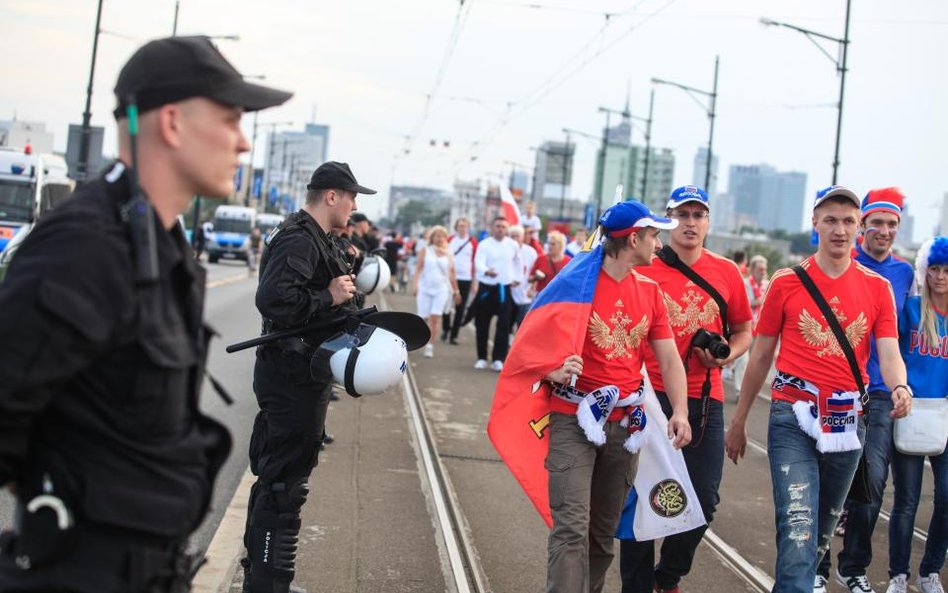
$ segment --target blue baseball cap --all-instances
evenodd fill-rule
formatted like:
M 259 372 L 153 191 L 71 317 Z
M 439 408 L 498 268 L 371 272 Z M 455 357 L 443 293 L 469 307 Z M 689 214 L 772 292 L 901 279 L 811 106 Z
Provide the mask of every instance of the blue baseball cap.
M 670 209 L 675 208 L 689 202 L 697 202 L 709 209 L 709 199 L 705 190 L 693 185 L 688 185 L 677 188 L 671 192 L 669 199 L 666 205 L 666 209 Z
M 614 238 L 623 237 L 642 228 L 651 227 L 666 230 L 678 227 L 678 221 L 670 218 L 660 217 L 653 213 L 642 203 L 634 200 L 628 200 L 614 205 L 605 211 L 601 216 L 599 221 L 608 236 Z
M 817 191 L 815 200 L 813 206 L 814 211 L 819 206 L 828 199 L 834 197 L 843 197 L 849 200 L 858 208 L 862 205 L 859 198 L 854 192 L 843 186 L 839 185 L 833 185 Z

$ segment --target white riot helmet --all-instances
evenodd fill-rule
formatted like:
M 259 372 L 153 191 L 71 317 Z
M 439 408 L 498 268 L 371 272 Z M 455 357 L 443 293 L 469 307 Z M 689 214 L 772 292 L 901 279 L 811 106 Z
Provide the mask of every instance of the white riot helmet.
M 386 261 L 380 257 L 370 255 L 364 259 L 355 280 L 356 287 L 362 292 L 366 294 L 371 294 L 377 289 L 387 287 L 390 281 L 391 275 L 391 271 Z
M 330 369 L 335 380 L 344 386 L 347 393 L 355 397 L 379 394 L 395 386 L 401 379 L 407 368 L 407 348 L 405 340 L 392 332 L 377 326 L 361 323 L 351 332 L 339 334 L 322 343 L 313 364 L 321 357 L 328 357 Z

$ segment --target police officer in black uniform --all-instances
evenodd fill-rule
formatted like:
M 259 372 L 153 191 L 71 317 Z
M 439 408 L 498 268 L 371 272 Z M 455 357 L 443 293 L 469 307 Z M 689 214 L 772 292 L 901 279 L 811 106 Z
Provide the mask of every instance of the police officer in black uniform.
M 0 537 L 0 592 L 61 591 L 99 593 L 188 592 L 196 563 L 185 556 L 186 539 L 206 514 L 216 476 L 232 443 L 227 428 L 199 412 L 199 399 L 210 331 L 202 324 L 205 272 L 195 261 L 177 219 L 195 195 L 228 196 L 239 155 L 250 147 L 239 126 L 242 112 L 282 104 L 291 94 L 246 83 L 206 37 L 177 37 L 150 42 L 138 50 L 120 72 L 115 90 L 118 101 L 119 160 L 39 222 L 13 261 L 0 291 L 0 332 L 4 341 L 0 365 L 0 484 L 16 493 L 16 528 Z
M 251 491 L 244 542 L 248 554 L 241 562 L 245 571 L 244 591 L 250 593 L 286 593 L 293 579 L 301 508 L 306 499 L 308 477 L 315 466 L 323 433 L 332 380 L 328 360 L 314 359 L 315 348 L 339 329 L 322 328 L 258 347 L 253 386 L 261 409 L 255 420 L 249 451 L 251 469 L 258 478 Z M 333 229 L 344 228 L 355 206 L 356 195 L 377 193 L 358 184 L 348 164 L 328 161 L 313 172 L 304 207 L 287 218 L 269 238 L 260 267 L 256 305 L 263 318 L 263 333 L 315 324 L 356 309 L 353 261 L 333 235 Z

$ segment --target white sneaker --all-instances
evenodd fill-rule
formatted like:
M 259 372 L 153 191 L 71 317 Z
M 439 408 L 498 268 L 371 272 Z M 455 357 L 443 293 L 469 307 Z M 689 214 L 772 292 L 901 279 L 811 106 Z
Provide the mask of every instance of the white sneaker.
M 852 593 L 875 593 L 872 588 L 869 580 L 865 574 L 847 577 L 842 576 L 837 569 L 835 572 L 836 580 L 838 583 L 846 587 Z
M 813 593 L 827 593 L 827 579 L 818 573 L 814 578 Z
M 907 574 L 899 574 L 892 578 L 889 583 L 886 593 L 907 593 Z
M 495 360 L 491 363 L 490 368 L 492 370 L 498 372 L 502 371 L 503 367 L 503 362 L 499 360 Z
M 424 346 L 423 356 L 426 358 L 433 358 L 433 346 L 432 344 L 428 344 Z
M 487 360 L 483 359 L 478 359 L 474 366 L 475 371 L 476 370 L 480 370 L 487 369 L 489 364 Z
M 924 577 L 920 575 L 918 576 L 916 584 L 922 593 L 945 593 L 945 591 L 940 580 L 938 573 L 931 573 Z

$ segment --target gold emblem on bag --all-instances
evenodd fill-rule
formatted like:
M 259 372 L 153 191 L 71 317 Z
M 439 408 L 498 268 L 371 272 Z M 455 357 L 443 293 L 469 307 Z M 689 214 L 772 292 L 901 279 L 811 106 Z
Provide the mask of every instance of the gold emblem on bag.
M 681 514 L 687 508 L 687 497 L 681 484 L 677 480 L 669 479 L 661 481 L 652 488 L 649 498 L 650 505 L 654 512 L 663 517 L 672 518 Z

